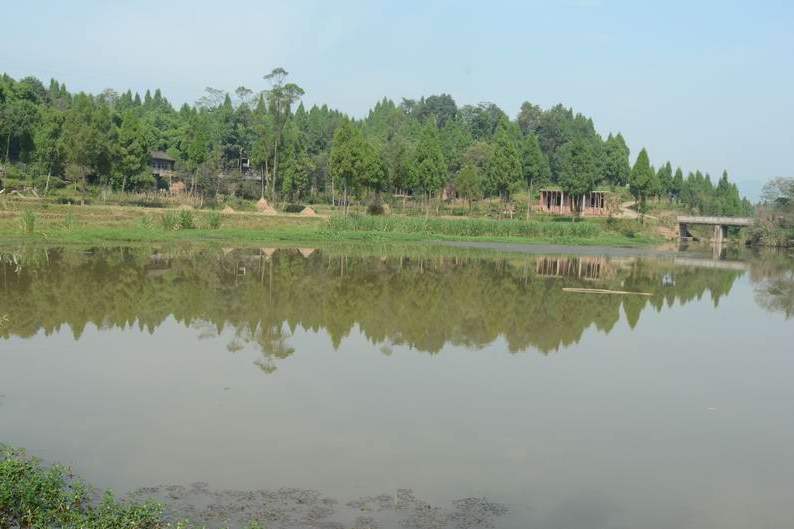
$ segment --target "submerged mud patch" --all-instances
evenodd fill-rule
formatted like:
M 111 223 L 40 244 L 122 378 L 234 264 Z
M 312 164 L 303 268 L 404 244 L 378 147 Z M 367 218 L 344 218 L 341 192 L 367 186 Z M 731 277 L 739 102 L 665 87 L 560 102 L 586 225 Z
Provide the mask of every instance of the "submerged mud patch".
M 462 529 L 493 528 L 497 518 L 508 513 L 507 507 L 481 498 L 466 498 L 453 501 L 449 507 L 438 506 L 417 498 L 411 489 L 399 489 L 394 493 L 363 497 L 343 503 L 311 489 L 283 488 L 275 490 L 212 490 L 207 483 L 200 482 L 188 486 L 168 485 L 141 488 L 129 494 L 126 498 L 131 501 L 153 500 L 165 504 L 165 516 L 168 521 L 190 520 L 209 528 L 238 527 L 255 521 L 271 529 L 385 529 L 393 527 L 411 529 Z

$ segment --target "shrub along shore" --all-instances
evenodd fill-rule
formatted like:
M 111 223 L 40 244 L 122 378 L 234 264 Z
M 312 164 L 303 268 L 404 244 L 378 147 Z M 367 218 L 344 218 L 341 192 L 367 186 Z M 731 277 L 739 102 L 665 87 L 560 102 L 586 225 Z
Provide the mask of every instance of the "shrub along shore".
M 239 244 L 258 244 L 270 242 L 312 243 L 333 242 L 400 242 L 444 240 L 460 240 L 589 245 L 637 246 L 663 242 L 652 226 L 627 219 L 577 219 L 560 217 L 536 216 L 529 220 L 456 217 L 410 216 L 402 215 L 374 216 L 358 213 L 344 215 L 340 212 L 315 216 L 292 214 L 265 215 L 253 212 L 226 212 L 185 208 L 161 209 L 120 206 L 84 206 L 8 201 L 0 207 L 0 239 L 6 242 L 106 243 L 186 241 L 215 241 Z
M 0 528 L 37 528 L 54 527 L 90 529 L 124 528 L 133 529 L 190 529 L 196 526 L 187 521 L 172 523 L 163 518 L 163 506 L 154 502 L 136 503 L 117 500 L 108 490 L 97 500 L 98 493 L 73 476 L 67 467 L 59 465 L 47 466 L 38 460 L 27 455 L 24 451 L 0 445 Z M 245 529 L 261 529 L 261 525 L 252 521 Z

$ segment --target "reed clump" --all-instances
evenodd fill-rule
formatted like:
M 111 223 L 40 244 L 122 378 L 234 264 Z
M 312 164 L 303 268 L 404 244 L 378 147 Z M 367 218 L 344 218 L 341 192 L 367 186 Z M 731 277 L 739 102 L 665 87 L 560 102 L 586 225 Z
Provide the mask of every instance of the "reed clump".
M 35 228 L 37 217 L 35 213 L 29 209 L 25 209 L 20 218 L 20 226 L 24 234 L 34 234 Z

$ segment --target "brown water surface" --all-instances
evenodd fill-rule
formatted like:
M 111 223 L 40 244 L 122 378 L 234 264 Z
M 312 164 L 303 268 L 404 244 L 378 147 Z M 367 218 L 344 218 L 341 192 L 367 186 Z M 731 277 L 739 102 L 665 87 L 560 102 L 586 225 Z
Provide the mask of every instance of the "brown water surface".
M 486 255 L 459 250 L 408 256 L 377 256 L 309 249 L 114 248 L 90 249 L 0 249 L 0 439 L 50 461 L 65 462 L 95 486 L 167 501 L 172 516 L 188 515 L 212 525 L 258 518 L 272 527 L 502 527 L 555 529 L 644 528 L 787 528 L 794 518 L 794 260 L 780 255 L 750 255 L 727 261 L 687 253 L 659 256 L 598 256 Z M 567 292 L 563 288 L 621 290 L 637 295 Z

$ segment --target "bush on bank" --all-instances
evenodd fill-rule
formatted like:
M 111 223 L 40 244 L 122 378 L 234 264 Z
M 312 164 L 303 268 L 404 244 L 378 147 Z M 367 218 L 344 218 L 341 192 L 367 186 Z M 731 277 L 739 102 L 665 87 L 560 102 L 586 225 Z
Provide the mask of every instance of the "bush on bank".
M 100 502 L 91 502 L 89 488 L 70 474 L 67 468 L 59 465 L 45 467 L 36 459 L 28 456 L 20 450 L 2 446 L 0 450 L 0 529 L 17 528 L 25 529 L 59 527 L 68 527 L 92 529 L 117 528 L 134 529 L 159 529 L 167 526 L 161 518 L 162 507 L 154 503 L 136 504 L 127 504 L 117 501 L 110 493 L 106 493 Z
M 72 475 L 66 467 L 59 465 L 45 466 L 37 459 L 29 456 L 22 450 L 0 445 L 0 529 L 47 529 L 51 528 L 74 529 L 198 529 L 187 520 L 171 524 L 163 519 L 163 505 L 151 502 L 143 503 L 130 503 L 117 500 L 110 492 L 106 492 L 99 501 L 94 500 L 89 492 L 90 488 Z M 245 529 L 265 529 L 253 520 Z

